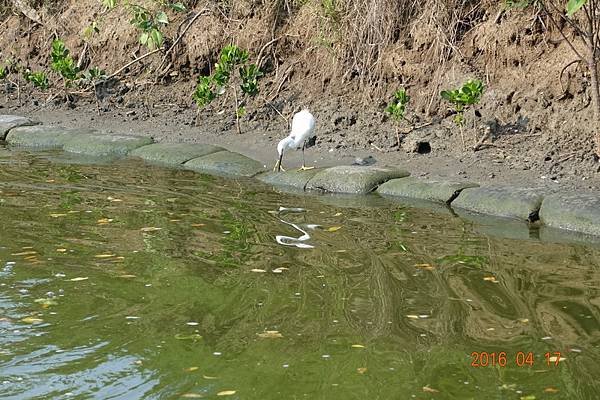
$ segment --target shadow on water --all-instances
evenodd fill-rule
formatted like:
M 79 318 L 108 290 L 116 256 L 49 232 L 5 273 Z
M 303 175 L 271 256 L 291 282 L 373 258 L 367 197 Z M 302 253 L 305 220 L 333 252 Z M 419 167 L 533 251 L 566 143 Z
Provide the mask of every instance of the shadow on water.
M 147 399 L 213 397 L 219 394 L 242 399 L 310 398 L 315 399 L 420 399 L 519 398 L 595 399 L 600 388 L 596 378 L 600 370 L 599 333 L 600 255 L 598 247 L 582 244 L 548 243 L 526 236 L 494 235 L 484 223 L 381 199 L 368 206 L 334 198 L 280 193 L 248 182 L 209 177 L 182 170 L 167 170 L 127 160 L 108 165 L 77 165 L 48 162 L 42 155 L 0 155 L 0 397 L 8 399 L 43 398 Z M 472 367 L 472 352 L 496 353 L 506 352 L 506 366 Z M 561 361 L 555 365 L 553 352 L 560 352 Z

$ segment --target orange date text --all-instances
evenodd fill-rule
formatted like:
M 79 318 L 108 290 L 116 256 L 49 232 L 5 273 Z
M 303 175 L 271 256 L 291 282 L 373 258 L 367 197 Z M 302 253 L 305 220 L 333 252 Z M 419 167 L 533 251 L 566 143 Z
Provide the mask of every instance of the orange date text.
M 533 367 L 536 362 L 536 358 L 533 352 L 527 352 L 519 351 L 513 354 L 503 351 L 497 352 L 475 351 L 471 353 L 471 361 L 470 365 L 473 367 L 504 367 L 508 366 L 527 367 Z M 546 366 L 551 367 L 558 365 L 561 358 L 561 352 L 547 352 L 544 356 L 544 362 Z

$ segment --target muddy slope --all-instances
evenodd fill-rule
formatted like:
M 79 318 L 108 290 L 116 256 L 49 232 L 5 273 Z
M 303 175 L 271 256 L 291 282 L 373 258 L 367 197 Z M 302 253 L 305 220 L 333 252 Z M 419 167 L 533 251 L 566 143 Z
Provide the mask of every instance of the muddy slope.
M 382 163 L 412 163 L 424 174 L 451 175 L 506 182 L 519 181 L 531 184 L 559 182 L 585 188 L 598 186 L 597 162 L 592 155 L 592 132 L 598 128 L 589 105 L 589 77 L 586 70 L 576 62 L 560 73 L 574 58 L 569 48 L 549 26 L 545 17 L 534 10 L 506 10 L 499 2 L 430 0 L 421 6 L 403 1 L 328 1 L 301 1 L 185 2 L 188 13 L 168 13 L 171 22 L 164 30 L 167 49 L 181 35 L 181 39 L 170 53 L 158 52 L 133 64 L 99 90 L 99 117 L 92 93 L 76 93 L 67 103 L 55 88 L 44 94 L 21 83 L 20 100 L 13 86 L 5 95 L 5 109 L 31 114 L 58 122 L 63 112 L 69 112 L 65 124 L 98 123 L 116 129 L 156 129 L 163 140 L 228 142 L 244 151 L 256 151 L 260 158 L 271 159 L 270 150 L 287 129 L 285 119 L 301 107 L 309 107 L 317 117 L 319 140 L 312 161 L 328 163 L 353 161 L 354 156 L 372 155 Z M 11 59 L 34 70 L 47 69 L 50 43 L 54 36 L 62 37 L 82 67 L 98 66 L 112 73 L 148 51 L 136 41 L 140 33 L 129 22 L 131 13 L 121 6 L 107 12 L 97 0 L 32 3 L 41 23 L 35 22 L 16 10 L 0 12 L 0 60 Z M 242 118 L 243 136 L 236 137 L 231 97 L 224 96 L 197 115 L 191 96 L 197 75 L 210 72 L 223 45 L 232 42 L 250 50 L 251 56 L 264 70 L 260 94 L 245 105 L 249 113 Z M 469 78 L 482 78 L 487 88 L 477 112 L 467 112 L 467 126 L 462 134 L 453 126 L 451 109 L 439 98 L 439 91 L 457 86 Z M 382 112 L 394 91 L 405 86 L 411 97 L 407 122 L 400 125 L 402 147 L 397 147 L 397 126 Z M 88 28 L 94 21 L 99 31 L 90 34 Z M 475 143 L 484 143 L 478 152 L 470 150 Z M 147 2 L 149 8 L 158 7 L 154 2 Z M 57 76 L 49 76 L 60 87 Z M 416 148 L 427 154 L 411 153 Z

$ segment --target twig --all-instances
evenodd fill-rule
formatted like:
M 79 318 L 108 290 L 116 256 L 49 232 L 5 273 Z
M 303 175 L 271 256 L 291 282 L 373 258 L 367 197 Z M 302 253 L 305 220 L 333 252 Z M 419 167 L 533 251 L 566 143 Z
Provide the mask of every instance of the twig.
M 204 8 L 195 15 L 177 38 L 166 52 L 157 70 L 160 71 L 165 62 L 166 62 L 167 58 L 173 50 L 178 44 L 182 39 L 187 32 L 198 18 L 203 15 L 207 15 L 204 13 L 211 10 Z M 161 75 L 165 75 L 163 74 L 167 71 L 161 73 Z
M 575 59 L 567 64 L 561 71 L 559 77 L 559 83 L 564 94 L 565 90 L 562 83 L 562 77 L 567 68 L 568 68 L 572 65 L 579 62 L 583 62 L 583 60 L 581 59 Z
M 239 104 L 238 102 L 237 91 L 235 87 L 233 88 L 235 103 L 235 107 L 236 123 L 237 133 L 240 134 L 241 134 L 241 132 L 239 120 Z
M 370 145 L 377 150 L 381 152 L 386 152 L 374 144 L 372 142 Z
M 288 119 L 275 107 L 270 103 L 272 102 L 267 101 L 266 103 L 274 110 L 275 110 L 280 117 L 286 121 L 286 124 L 288 128 L 289 126 L 289 119 Z
M 273 39 L 262 46 L 258 54 L 257 59 L 257 63 L 256 63 L 259 69 L 262 65 L 262 54 L 265 49 L 269 46 L 282 38 L 282 36 Z

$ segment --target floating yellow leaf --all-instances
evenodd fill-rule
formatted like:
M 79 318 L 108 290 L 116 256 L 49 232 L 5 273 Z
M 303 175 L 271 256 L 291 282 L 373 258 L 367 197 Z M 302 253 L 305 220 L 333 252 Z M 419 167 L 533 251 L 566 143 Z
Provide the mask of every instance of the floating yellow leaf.
M 182 398 L 203 398 L 204 396 L 200 394 L 196 393 L 186 393 L 181 395 Z
M 100 224 L 107 224 L 113 221 L 113 219 L 107 218 L 104 218 L 97 220 L 97 223 Z
M 60 253 L 65 252 L 68 250 L 64 248 L 59 248 L 55 250 L 58 252 L 62 252 Z
M 49 298 L 40 298 L 33 301 L 40 304 L 44 307 L 47 307 L 52 305 L 56 305 L 57 304 L 56 300 Z
M 354 344 L 350 347 L 355 348 L 365 348 L 365 346 L 360 344 Z
M 81 281 L 84 281 L 90 279 L 87 277 L 76 277 L 69 280 L 75 282 Z
M 425 386 L 422 388 L 423 392 L 432 393 L 438 393 L 439 391 L 435 389 L 429 387 L 429 386 Z
M 264 331 L 266 332 L 258 333 L 257 335 L 262 338 L 281 338 L 284 336 L 278 331 Z
M 367 368 L 361 367 L 356 369 L 359 374 L 363 374 L 367 372 Z
M 334 217 L 337 217 L 343 215 L 341 214 L 343 213 L 339 212 L 335 214 L 334 213 Z
M 416 264 L 414 265 L 417 269 L 418 268 L 426 270 L 432 270 L 435 268 L 430 264 L 425 263 L 423 264 Z
M 559 390 L 555 388 L 551 387 L 547 387 L 549 388 L 545 388 L 544 391 L 546 393 L 555 393 L 559 392 Z
M 217 396 L 228 396 L 233 395 L 237 392 L 234 390 L 226 390 L 217 393 Z
M 102 258 L 100 259 L 107 258 L 111 258 L 117 256 L 114 254 L 100 254 L 93 256 L 96 258 Z
M 168 221 L 173 222 L 179 222 L 182 220 L 178 219 L 171 219 Z
M 419 316 L 417 315 L 406 315 L 407 318 L 414 319 L 419 319 Z
M 151 232 L 161 230 L 163 229 L 159 227 L 144 227 L 140 229 L 143 232 Z
M 137 275 L 129 274 L 126 274 L 118 276 L 120 278 L 135 278 L 136 276 Z
M 214 380 L 218 379 L 218 377 L 203 375 L 203 378 L 209 380 Z
M 26 317 L 21 319 L 22 322 L 33 324 L 42 323 L 43 321 L 42 319 L 33 317 Z
M 332 226 L 334 227 L 330 227 L 326 229 L 326 231 L 331 232 L 335 232 L 341 229 L 343 227 L 339 226 Z
M 196 224 L 191 224 L 192 227 L 202 227 L 206 225 L 202 223 L 194 223 Z
M 106 200 L 113 202 L 122 202 L 123 200 L 116 198 L 114 198 L 110 196 L 106 198 L 108 199 Z
M 37 260 L 37 255 L 30 255 L 32 256 L 28 256 L 24 257 L 24 260 Z
M 56 218 L 62 217 L 67 215 L 68 214 L 60 213 L 54 213 L 50 214 L 51 217 Z
M 272 270 L 273 273 L 281 273 L 285 270 L 288 270 L 288 268 L 283 267 L 279 267 Z
M 524 323 L 524 324 L 529 322 L 529 319 L 525 318 L 520 318 L 522 319 L 518 319 L 519 322 Z
M 23 246 L 22 249 L 25 250 L 29 250 L 35 248 L 31 246 Z
M 24 256 L 37 254 L 37 252 L 35 251 L 27 251 L 23 252 L 10 254 L 13 256 Z
M 187 368 L 183 371 L 190 372 L 192 372 L 197 370 L 200 368 L 196 366 L 194 366 L 192 367 Z
M 267 271 L 263 269 L 258 269 L 254 268 L 256 269 L 251 269 L 251 272 L 261 273 L 265 273 Z
M 494 276 L 487 276 L 482 279 L 485 281 L 489 281 L 494 283 L 498 283 L 498 282 Z
M 202 336 L 198 334 L 182 335 L 184 334 L 177 334 L 173 337 L 178 340 L 192 340 L 194 341 L 202 339 Z
M 53 183 L 56 181 L 53 179 L 47 179 L 46 182 L 49 183 Z

